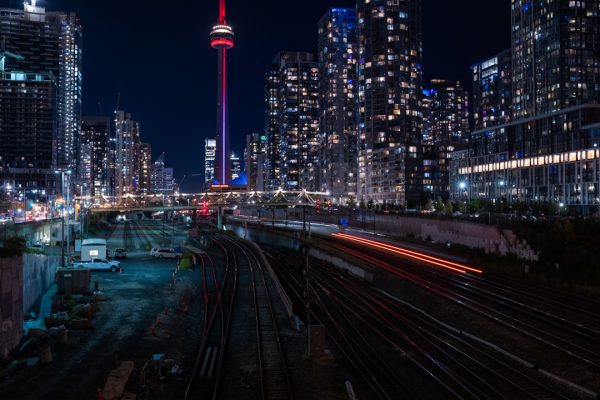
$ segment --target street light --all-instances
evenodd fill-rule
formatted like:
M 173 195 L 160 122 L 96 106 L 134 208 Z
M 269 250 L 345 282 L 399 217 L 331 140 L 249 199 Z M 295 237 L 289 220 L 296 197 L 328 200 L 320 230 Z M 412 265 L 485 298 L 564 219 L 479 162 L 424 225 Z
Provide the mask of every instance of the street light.
M 459 187 L 463 193 L 462 192 L 462 196 L 464 196 L 464 193 L 468 187 L 468 183 L 466 181 L 462 181 L 460 182 L 459 183 Z M 469 187 L 469 191 L 467 194 L 467 203 L 470 203 L 470 189 Z

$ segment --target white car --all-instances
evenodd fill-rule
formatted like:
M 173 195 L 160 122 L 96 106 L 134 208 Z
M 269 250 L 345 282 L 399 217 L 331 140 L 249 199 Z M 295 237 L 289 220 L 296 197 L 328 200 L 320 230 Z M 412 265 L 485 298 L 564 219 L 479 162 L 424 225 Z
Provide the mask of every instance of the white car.
M 121 271 L 120 261 L 93 258 L 91 261 L 80 262 L 82 261 L 73 263 L 72 268 L 87 268 L 93 271 L 109 271 L 114 272 Z
M 154 253 L 150 252 L 154 257 L 161 258 L 173 258 L 177 259 L 181 258 L 182 254 L 178 252 L 171 248 L 160 248 L 156 249 L 153 249 Z

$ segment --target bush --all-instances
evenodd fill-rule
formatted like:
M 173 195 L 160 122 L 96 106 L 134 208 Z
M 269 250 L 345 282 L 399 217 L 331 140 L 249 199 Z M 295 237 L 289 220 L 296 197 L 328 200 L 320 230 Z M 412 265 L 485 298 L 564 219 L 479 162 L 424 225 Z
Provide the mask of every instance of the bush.
M 4 245 L 0 249 L 0 258 L 8 258 L 16 256 L 21 256 L 26 249 L 26 242 L 24 238 L 18 237 L 11 237 L 13 238 L 8 238 L 4 241 Z

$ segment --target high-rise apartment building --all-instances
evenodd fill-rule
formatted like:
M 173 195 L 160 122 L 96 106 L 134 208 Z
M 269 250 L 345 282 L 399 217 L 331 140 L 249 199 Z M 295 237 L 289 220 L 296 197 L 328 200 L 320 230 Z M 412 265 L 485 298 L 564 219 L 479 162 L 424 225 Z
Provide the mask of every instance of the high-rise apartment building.
M 54 154 L 54 166 L 77 168 L 79 129 L 81 125 L 82 79 L 81 69 L 82 63 L 82 28 L 75 14 L 68 14 L 60 12 L 47 12 L 45 8 L 25 3 L 23 9 L 0 9 L 0 37 L 4 50 L 21 55 L 21 59 L 7 58 L 7 67 L 29 74 L 52 74 L 56 82 L 55 98 L 56 106 L 56 124 Z
M 470 128 L 469 119 L 469 108 L 468 95 L 466 91 L 459 82 L 436 79 L 432 79 L 428 89 L 423 90 L 423 94 L 426 101 L 423 101 L 423 132 L 425 144 L 442 145 L 450 145 L 456 147 L 466 147 L 468 143 L 468 137 Z
M 53 141 L 56 131 L 55 80 L 51 74 L 31 73 L 25 73 L 17 71 L 0 70 L 0 172 L 3 188 L 17 190 L 24 194 L 29 191 L 48 188 L 48 179 L 53 180 Z M 0 58 L 5 55 L 0 53 Z
M 513 114 L 516 119 L 530 117 L 556 111 L 570 106 L 600 102 L 600 16 L 598 0 L 581 1 L 563 0 L 511 0 L 511 18 L 512 66 Z
M 472 98 L 473 106 L 473 121 L 474 129 L 476 130 L 503 124 L 510 121 L 512 114 L 512 74 L 511 53 L 510 49 L 502 52 L 493 57 L 471 66 L 473 82 L 473 94 Z
M 449 197 L 449 166 L 452 152 L 458 149 L 466 148 L 468 145 L 470 129 L 468 95 L 465 89 L 461 86 L 460 82 L 434 79 L 430 83 L 430 88 L 423 90 L 422 108 L 423 112 L 423 142 L 425 146 L 423 150 L 423 190 L 432 198 L 440 197 L 445 200 Z
M 422 114 L 421 108 L 422 72 L 422 16 L 420 0 L 395 1 L 381 0 L 357 0 L 358 35 L 359 123 L 359 184 L 358 197 L 365 201 L 384 202 L 411 206 L 421 201 L 423 189 L 421 134 Z
M 140 126 L 137 121 L 132 120 L 131 114 L 120 110 L 115 112 L 115 117 L 114 121 L 115 127 L 115 180 L 117 201 L 127 194 L 137 194 L 139 186 L 139 160 Z
M 329 192 L 335 202 L 344 203 L 351 197 L 357 198 L 358 151 L 357 100 L 358 96 L 357 65 L 358 52 L 356 11 L 352 9 L 330 8 L 318 23 L 318 52 L 321 75 L 320 136 L 321 145 L 320 190 Z
M 102 202 L 104 196 L 110 196 L 109 181 L 110 183 L 109 170 L 109 139 L 111 135 L 111 125 L 109 117 L 93 116 L 91 117 L 82 117 L 82 122 L 81 133 L 79 143 L 79 166 L 77 169 L 77 193 L 83 197 L 88 199 L 92 204 Z
M 245 164 L 245 168 L 247 176 L 247 185 L 249 190 L 264 191 L 267 177 L 267 136 L 263 134 L 255 133 L 246 135 Z
M 315 62 L 313 54 L 301 52 L 282 52 L 275 56 L 273 71 L 278 67 L 279 75 L 279 88 L 277 92 L 278 100 L 272 103 L 278 105 L 276 111 L 268 106 L 267 111 L 267 119 L 271 118 L 270 112 L 277 112 L 277 118 L 273 118 L 274 126 L 268 126 L 269 141 L 280 139 L 278 143 L 270 143 L 268 147 L 277 151 L 276 160 L 272 160 L 275 168 L 273 176 L 275 180 L 271 182 L 273 188 L 281 187 L 290 190 L 305 189 L 311 191 L 317 191 L 320 183 L 318 178 L 320 145 L 319 140 L 319 97 L 320 81 L 319 64 Z M 267 90 L 272 91 L 270 85 L 274 84 L 268 77 Z M 275 131 L 279 132 L 277 137 L 270 134 Z M 276 161 L 279 165 L 278 172 Z
M 205 183 L 208 184 L 212 183 L 215 178 L 215 168 L 216 146 L 216 140 L 207 138 L 205 141 L 204 157 L 205 161 L 204 163 L 205 179 Z
M 267 176 L 266 187 L 271 190 L 278 189 L 281 184 L 281 172 L 280 145 L 281 141 L 279 127 L 280 103 L 280 69 L 278 64 L 270 64 L 265 73 L 265 133 L 267 137 Z
M 470 151 L 455 153 L 451 169 L 453 197 L 461 200 L 479 198 L 510 204 L 518 202 L 548 202 L 578 209 L 583 213 L 591 212 L 600 205 L 600 178 L 598 140 L 600 136 L 600 43 L 600 1 L 540 0 L 511 0 L 511 55 L 512 119 L 502 124 L 480 126 L 471 135 Z

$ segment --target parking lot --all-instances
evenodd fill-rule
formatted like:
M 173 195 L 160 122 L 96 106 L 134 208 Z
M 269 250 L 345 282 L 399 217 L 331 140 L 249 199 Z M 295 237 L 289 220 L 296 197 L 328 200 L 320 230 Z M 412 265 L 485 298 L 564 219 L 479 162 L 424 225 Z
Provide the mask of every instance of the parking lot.
M 195 306 L 194 295 L 197 291 L 199 275 L 194 269 L 179 270 L 174 283 L 173 276 L 178 260 L 152 258 L 146 248 L 150 245 L 162 246 L 152 224 L 145 227 L 133 229 L 134 235 L 120 235 L 126 227 L 118 227 L 108 241 L 110 246 L 127 247 L 129 259 L 121 261 L 123 273 L 92 272 L 92 288 L 96 283 L 107 299 L 97 302 L 98 310 L 93 317 L 93 330 L 70 330 L 67 345 L 52 344 L 53 361 L 49 364 L 23 368 L 8 379 L 0 383 L 0 399 L 97 399 L 97 388 L 103 388 L 110 371 L 123 361 L 134 361 L 134 376 L 155 353 L 162 353 L 182 368 L 190 362 L 188 358 L 197 344 L 195 340 L 186 340 L 187 337 L 197 337 L 196 331 L 199 308 Z M 157 389 L 147 383 L 147 398 L 172 398 L 166 393 L 179 391 L 182 384 L 172 379 Z M 144 377 L 140 376 L 130 380 L 135 383 L 135 390 L 139 392 L 138 382 Z

